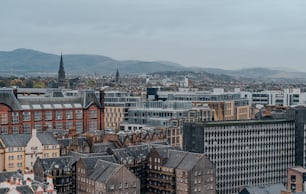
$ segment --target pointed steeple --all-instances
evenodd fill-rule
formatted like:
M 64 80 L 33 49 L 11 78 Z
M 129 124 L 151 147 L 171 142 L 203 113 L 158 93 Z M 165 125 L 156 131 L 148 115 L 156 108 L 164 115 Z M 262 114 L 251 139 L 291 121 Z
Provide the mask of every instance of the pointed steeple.
M 60 64 L 58 74 L 58 86 L 60 87 L 64 87 L 65 85 L 65 78 L 66 80 L 65 75 L 63 60 L 62 54 L 61 52 Z
M 115 79 L 117 80 L 115 80 L 118 85 L 119 81 L 119 71 L 117 66 L 116 76 Z

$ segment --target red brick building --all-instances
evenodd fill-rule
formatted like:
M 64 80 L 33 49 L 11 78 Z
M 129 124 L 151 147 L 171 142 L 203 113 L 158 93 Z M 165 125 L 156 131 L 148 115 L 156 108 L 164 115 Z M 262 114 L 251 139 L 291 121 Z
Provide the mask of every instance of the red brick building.
M 16 89 L 0 89 L 0 134 L 31 133 L 31 129 L 34 128 L 39 131 L 56 129 L 67 130 L 75 129 L 76 133 L 82 133 L 91 130 L 100 130 L 102 129 L 103 113 L 102 106 L 94 91 L 79 91 L 78 95 L 69 97 L 62 95 L 60 91 L 50 91 L 44 95 L 36 96 L 28 95 L 30 96 L 24 96 L 18 95 Z

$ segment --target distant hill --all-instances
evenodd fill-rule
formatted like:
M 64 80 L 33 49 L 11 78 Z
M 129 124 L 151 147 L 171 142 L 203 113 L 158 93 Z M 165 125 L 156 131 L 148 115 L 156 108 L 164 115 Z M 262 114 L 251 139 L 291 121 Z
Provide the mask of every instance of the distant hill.
M 152 62 L 133 60 L 119 61 L 105 56 L 97 55 L 79 55 L 75 54 L 73 55 L 63 55 L 65 71 L 70 74 L 77 74 L 81 73 L 86 74 L 98 73 L 107 74 L 114 73 L 118 66 L 120 73 L 145 73 L 159 71 L 182 70 L 187 69 L 180 65 L 169 62 Z M 57 73 L 59 65 L 60 56 L 37 51 L 28 49 L 17 49 L 15 50 L 6 52 L 4 51 L 0 51 L 0 72 L 42 72 Z
M 74 54 L 72 55 L 63 55 L 65 70 L 67 74 L 91 74 L 95 73 L 106 74 L 114 74 L 118 66 L 120 74 L 129 73 L 134 74 L 172 71 L 174 72 L 183 71 L 206 72 L 210 74 L 210 77 L 214 77 L 211 75 L 217 75 L 217 80 L 221 75 L 228 80 L 232 79 L 231 77 L 238 80 L 246 78 L 249 79 L 256 79 L 266 81 L 281 81 L 285 80 L 302 81 L 306 81 L 306 72 L 292 72 L 281 70 L 276 70 L 265 68 L 255 68 L 235 70 L 227 70 L 215 68 L 185 67 L 179 64 L 167 61 L 151 61 L 129 60 L 123 60 L 123 61 L 112 59 L 112 58 L 100 55 L 94 55 Z M 56 75 L 59 67 L 60 56 L 29 49 L 18 49 L 11 51 L 0 51 L 0 74 L 23 74 L 36 73 L 40 75 L 44 73 L 52 74 Z M 224 77 L 225 75 L 229 77 Z
M 204 71 L 212 74 L 221 75 L 226 75 L 238 78 L 248 78 L 266 81 L 275 81 L 288 80 L 286 81 L 295 80 L 306 81 L 306 73 L 304 72 L 291 72 L 279 70 L 275 70 L 266 68 L 252 68 L 236 70 L 227 70 L 215 68 L 203 68 Z

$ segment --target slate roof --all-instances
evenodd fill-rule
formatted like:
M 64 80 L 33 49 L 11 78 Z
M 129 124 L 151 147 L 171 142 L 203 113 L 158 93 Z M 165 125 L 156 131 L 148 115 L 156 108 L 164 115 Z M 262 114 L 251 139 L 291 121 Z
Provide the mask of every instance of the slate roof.
M 27 185 L 23 185 L 21 186 L 16 186 L 16 190 L 20 192 L 22 194 L 34 194 L 34 193 L 31 188 Z
M 93 152 L 97 153 L 106 152 L 108 148 L 113 149 L 117 148 L 116 147 L 114 143 L 112 142 L 108 142 L 110 143 L 97 143 L 93 145 Z
M 95 91 L 82 91 L 81 95 L 83 99 L 82 98 L 82 102 L 83 108 L 87 108 L 91 105 L 94 104 L 101 108 L 102 106 L 100 102 L 95 93 Z
M 121 168 L 122 168 L 122 165 L 116 164 L 111 162 L 100 160 L 98 160 L 96 166 L 95 165 L 95 170 L 90 176 L 91 179 L 101 182 L 106 183 L 113 174 Z
M 52 133 L 46 132 L 37 132 L 37 136 L 40 141 L 42 144 L 43 145 L 55 145 L 60 143 L 54 138 L 54 137 Z
M 4 181 L 12 179 L 10 178 L 12 177 L 16 177 L 17 179 L 17 177 L 21 179 L 23 178 L 22 174 L 19 173 L 15 171 L 16 172 L 1 172 L 0 175 L 0 182 L 4 182 Z
M 26 146 L 26 145 L 30 139 L 31 138 L 31 134 L 2 134 L 0 137 L 2 140 L 5 147 L 22 147 Z
M 5 194 L 11 189 L 7 188 L 0 188 L 0 192 L 1 194 Z
M 244 188 L 241 192 L 245 192 L 246 191 L 250 194 L 278 194 L 282 192 L 280 191 L 287 191 L 284 186 L 285 185 L 279 184 L 274 184 L 270 185 L 266 185 L 260 186 L 248 187 Z
M 0 103 L 6 104 L 8 106 L 13 110 L 20 110 L 21 108 L 21 106 L 19 102 L 15 96 L 12 88 L 1 88 L 0 91 Z
M 132 163 L 135 157 L 134 156 L 130 151 L 125 148 L 121 148 L 123 149 L 117 149 L 113 150 L 113 154 L 119 163 Z
M 96 156 L 92 157 L 80 158 L 82 159 L 84 163 L 85 169 L 89 170 L 94 169 L 94 168 L 96 164 L 99 159 L 103 158 L 103 156 Z
M 44 171 L 49 170 L 53 170 L 55 168 L 66 169 L 64 168 L 70 167 L 70 161 L 72 160 L 72 156 L 60 156 L 62 157 L 54 158 L 48 158 L 40 159 L 40 161 L 44 170 Z
M 169 145 L 163 145 L 157 144 L 153 144 L 152 146 L 158 153 L 162 158 L 168 158 L 168 150 L 174 150 L 175 148 Z
M 128 151 L 132 153 L 135 158 L 140 159 L 144 159 L 148 156 L 150 149 L 148 145 L 134 145 L 136 146 L 131 146 L 126 148 Z
M 172 151 L 174 152 L 169 151 L 169 157 L 167 161 L 163 166 L 173 168 L 177 168 L 178 166 L 185 157 L 186 157 L 187 153 L 188 152 L 180 152 Z
M 72 138 L 66 138 L 62 139 L 60 139 L 56 140 L 60 143 L 59 144 L 65 147 L 67 147 L 71 144 L 72 140 Z
M 199 161 L 201 159 L 204 157 L 206 157 L 202 154 L 186 152 L 186 154 L 182 161 L 179 164 L 177 168 L 180 169 L 188 170 L 192 170 L 194 167 Z M 173 152 L 177 152 L 177 153 L 180 151 L 170 151 L 170 153 Z

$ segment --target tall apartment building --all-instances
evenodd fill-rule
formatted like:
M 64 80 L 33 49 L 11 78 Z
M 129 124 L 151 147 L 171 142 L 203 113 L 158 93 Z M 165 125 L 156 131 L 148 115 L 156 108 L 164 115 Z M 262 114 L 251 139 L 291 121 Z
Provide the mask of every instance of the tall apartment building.
M 101 130 L 102 117 L 103 113 L 100 101 L 96 96 L 94 91 L 79 91 L 78 96 L 64 97 L 61 92 L 56 92 L 46 93 L 42 96 L 18 96 L 18 91 L 11 89 L 0 89 L 0 134 L 31 133 L 31 129 L 35 128 L 39 131 L 50 129 L 55 129 L 66 130 L 75 129 L 77 133 L 82 133 L 91 130 Z
M 258 185 L 280 183 L 285 183 L 287 175 L 287 168 L 295 165 L 295 124 L 294 120 L 286 120 L 263 120 L 241 121 L 208 122 L 188 123 L 184 123 L 183 134 L 183 146 L 184 150 L 194 152 L 205 153 L 208 157 L 216 166 L 216 184 L 217 193 L 227 194 L 238 193 L 243 186 L 250 185 Z

